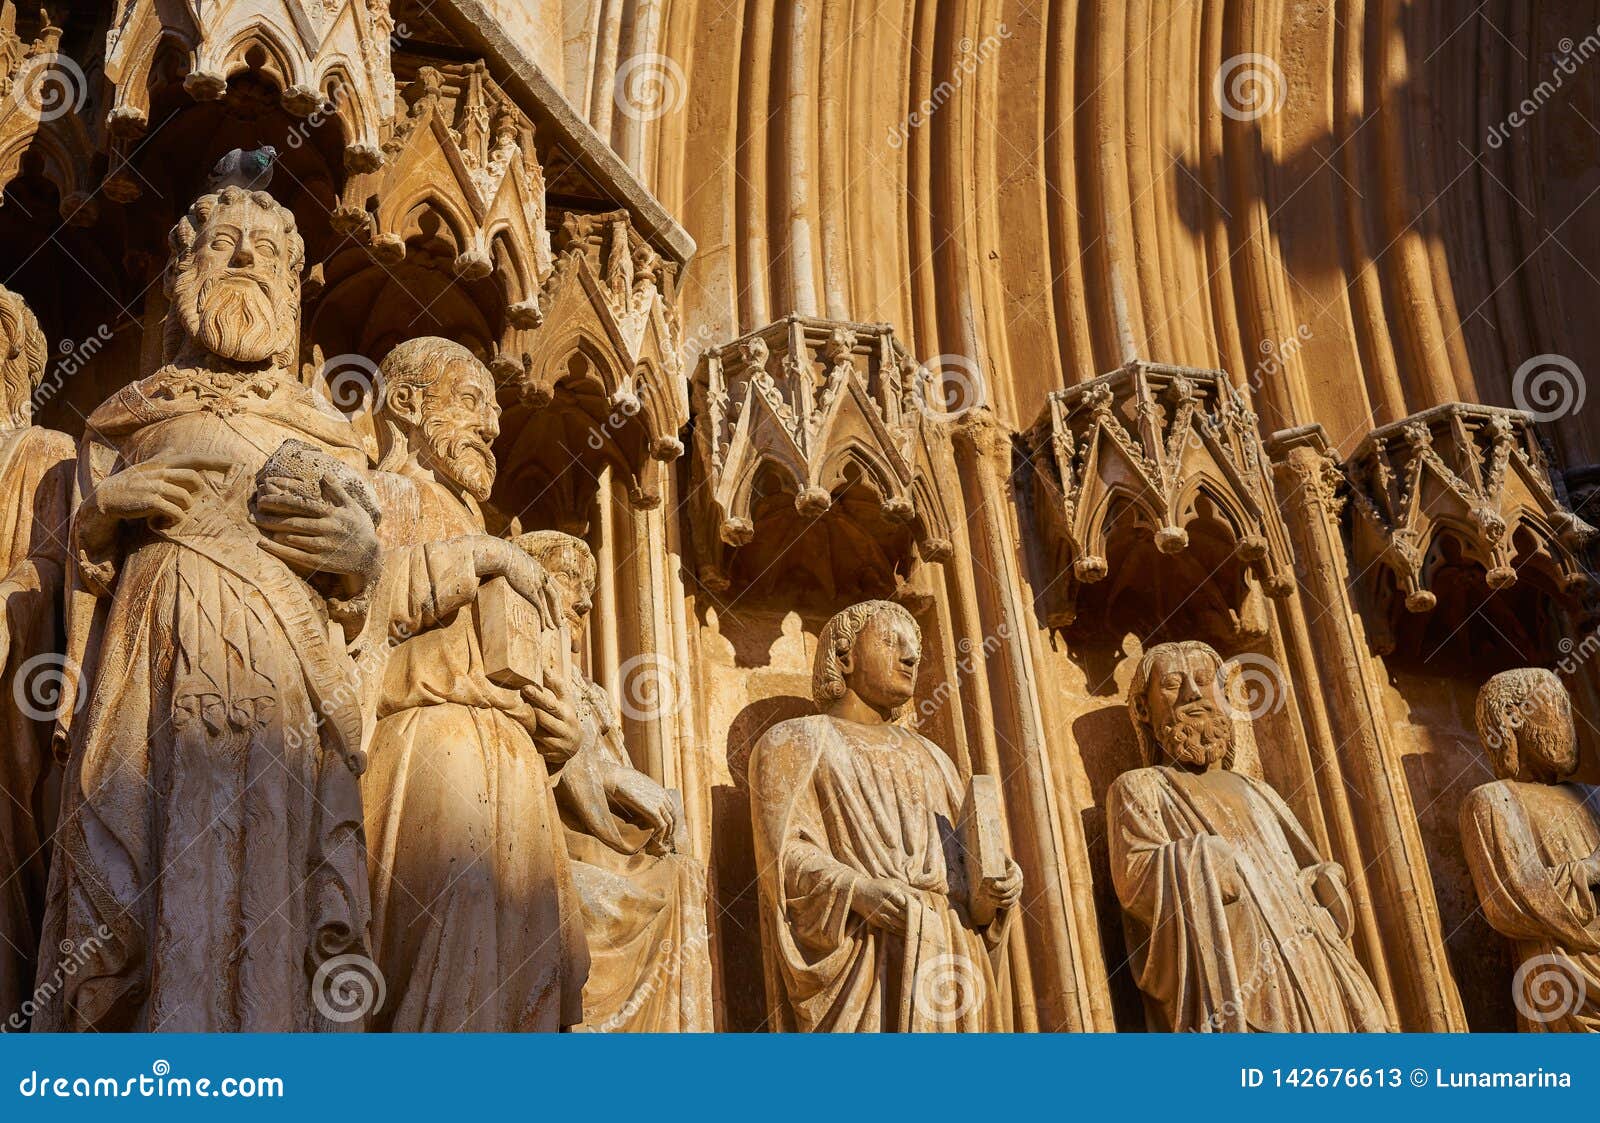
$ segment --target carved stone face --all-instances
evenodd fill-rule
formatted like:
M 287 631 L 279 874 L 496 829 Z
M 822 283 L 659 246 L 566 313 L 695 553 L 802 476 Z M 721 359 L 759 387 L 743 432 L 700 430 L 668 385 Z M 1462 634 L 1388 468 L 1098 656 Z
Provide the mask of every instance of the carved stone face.
M 877 709 L 899 708 L 914 696 L 921 653 L 919 636 L 915 625 L 897 613 L 880 612 L 869 620 L 841 664 L 847 686 L 865 702 Z
M 289 233 L 281 216 L 243 196 L 217 205 L 198 234 L 189 260 L 178 263 L 174 286 L 174 304 L 187 334 L 207 350 L 225 359 L 243 363 L 260 363 L 292 349 L 298 318 Z
M 579 557 L 575 555 L 569 558 L 549 558 L 544 561 L 545 568 L 562 590 L 567 626 L 574 639 L 580 635 L 584 621 L 591 610 L 595 584 L 592 570 L 583 566 Z
M 488 499 L 494 483 L 497 464 L 491 446 L 499 432 L 499 410 L 492 377 L 480 362 L 461 359 L 450 361 L 442 375 L 426 390 L 419 435 L 423 462 L 481 501 Z
M 1224 760 L 1232 746 L 1234 733 L 1214 655 L 1205 649 L 1175 649 L 1158 654 L 1151 668 L 1144 703 L 1151 732 L 1169 760 L 1192 767 L 1209 767 Z

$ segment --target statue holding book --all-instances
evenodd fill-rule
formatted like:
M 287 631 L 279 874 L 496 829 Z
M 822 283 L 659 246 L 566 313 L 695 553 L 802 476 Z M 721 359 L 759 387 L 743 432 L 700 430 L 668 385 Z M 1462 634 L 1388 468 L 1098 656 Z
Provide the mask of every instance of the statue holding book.
M 762 738 L 749 760 L 752 811 L 769 986 L 778 1028 L 803 1031 L 1004 1031 L 1011 1025 L 1005 967 L 1006 939 L 1022 890 L 1022 871 L 1004 852 L 991 781 L 978 776 L 965 795 L 953 762 L 932 742 L 897 722 L 915 689 L 921 653 L 921 632 L 908 611 L 889 601 L 868 601 L 837 614 L 822 630 L 816 657 L 812 689 L 820 714 L 779 723 Z
M 553 1031 L 580 1023 L 588 962 L 579 909 L 552 791 L 552 776 L 588 739 L 566 668 L 558 589 L 538 563 L 516 544 L 486 534 L 480 507 L 494 481 L 498 411 L 491 374 L 467 349 L 446 339 L 423 337 L 397 345 L 382 364 L 375 424 L 382 459 L 374 480 L 383 511 L 382 536 L 394 558 L 376 597 L 372 614 L 388 634 L 367 636 L 376 722 L 363 789 L 373 908 L 373 942 L 386 993 L 372 1028 L 397 1031 Z

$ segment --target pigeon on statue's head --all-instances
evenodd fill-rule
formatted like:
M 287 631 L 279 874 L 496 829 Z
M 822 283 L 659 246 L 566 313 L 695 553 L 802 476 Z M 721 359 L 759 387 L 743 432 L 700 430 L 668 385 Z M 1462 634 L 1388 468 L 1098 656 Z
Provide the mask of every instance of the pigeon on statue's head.
M 233 149 L 220 158 L 212 170 L 206 186 L 207 193 L 215 193 L 230 185 L 237 186 L 250 191 L 265 190 L 272 180 L 273 166 L 278 154 L 273 146 L 265 145 L 253 150 Z

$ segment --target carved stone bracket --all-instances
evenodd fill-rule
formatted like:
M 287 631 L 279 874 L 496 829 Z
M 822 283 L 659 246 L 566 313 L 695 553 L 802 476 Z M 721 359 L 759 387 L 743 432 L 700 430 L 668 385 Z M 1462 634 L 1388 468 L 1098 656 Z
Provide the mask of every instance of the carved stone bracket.
M 793 512 L 805 520 L 815 520 L 832 511 L 839 494 L 857 483 L 864 484 L 883 523 L 907 529 L 921 560 L 942 560 L 950 551 L 949 519 L 931 477 L 937 457 L 930 442 L 947 440 L 927 412 L 918 379 L 928 377 L 895 339 L 890 325 L 825 320 L 792 315 L 705 354 L 695 375 L 694 395 L 700 578 L 714 590 L 728 587 L 733 553 L 757 539 L 760 506 L 781 491 L 791 497 Z
M 329 104 L 344 127 L 345 159 L 351 170 L 373 170 L 381 160 L 383 132 L 395 111 L 395 88 L 390 68 L 391 38 L 395 31 L 387 0 L 210 0 L 204 3 L 166 3 L 155 0 L 123 0 L 106 36 L 105 74 L 115 88 L 108 120 L 114 137 L 137 138 L 149 126 L 150 88 L 159 54 L 176 46 L 186 54 L 184 89 L 198 101 L 222 98 L 232 75 L 256 65 L 280 86 L 285 109 L 306 118 L 327 112 Z
M 586 432 L 581 439 L 591 450 L 619 462 L 633 477 L 630 496 L 636 506 L 651 507 L 661 502 L 660 465 L 677 459 L 684 450 L 679 434 L 688 420 L 688 391 L 678 350 L 680 333 L 674 302 L 676 266 L 662 258 L 634 228 L 625 210 L 596 214 L 564 213 L 556 239 L 556 263 L 543 294 L 544 313 L 535 326 L 513 326 L 514 336 L 491 365 L 502 385 L 535 412 L 553 406 L 580 418 Z
M 1150 536 L 1158 553 L 1175 556 L 1189 549 L 1196 520 L 1222 532 L 1222 557 L 1203 563 L 1213 584 L 1231 570 L 1243 585 L 1242 598 L 1230 589 L 1221 591 L 1239 632 L 1260 633 L 1267 625 L 1260 591 L 1277 598 L 1293 591 L 1292 551 L 1278 508 L 1256 418 L 1222 372 L 1135 361 L 1089 382 L 1053 393 L 1026 439 L 1034 470 L 1034 503 L 1058 574 L 1046 613 L 1051 626 L 1065 626 L 1076 620 L 1080 588 L 1106 579 L 1111 568 L 1110 542 L 1131 533 Z M 1243 565 L 1224 566 L 1229 554 Z
M 1369 574 L 1368 582 L 1382 598 L 1377 577 L 1389 573 L 1409 613 L 1428 613 L 1438 601 L 1431 587 L 1437 568 L 1447 560 L 1443 545 L 1448 538 L 1465 558 L 1482 566 L 1490 590 L 1507 590 L 1518 583 L 1520 571 L 1537 572 L 1575 603 L 1591 591 L 1593 583 L 1582 558 L 1595 530 L 1569 510 L 1562 481 L 1552 476 L 1548 455 L 1528 413 L 1497 407 L 1449 402 L 1372 431 L 1343 466 L 1350 487 L 1352 547 L 1356 572 Z

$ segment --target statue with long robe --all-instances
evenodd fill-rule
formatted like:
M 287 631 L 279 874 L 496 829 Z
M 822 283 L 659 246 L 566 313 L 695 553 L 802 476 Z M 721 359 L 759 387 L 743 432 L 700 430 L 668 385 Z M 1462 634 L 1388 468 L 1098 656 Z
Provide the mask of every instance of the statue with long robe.
M 1012 1024 L 1006 973 L 1006 938 L 1022 888 L 1021 870 L 1007 857 L 1002 872 L 978 876 L 955 828 L 965 801 L 956 768 L 936 745 L 897 722 L 914 693 L 921 652 L 920 630 L 909 612 L 892 602 L 869 600 L 830 619 L 819 639 L 812 686 L 820 714 L 781 722 L 763 736 L 748 762 L 763 933 L 774 1028 L 803 1031 L 1004 1031 Z
M 64 977 L 36 1018 L 35 1028 L 63 1030 L 280 1031 L 360 1028 L 316 990 L 328 967 L 367 956 L 368 893 L 358 783 L 364 732 L 358 678 L 347 644 L 364 626 L 364 608 L 382 564 L 362 445 L 347 421 L 294 375 L 303 246 L 291 213 L 265 192 L 225 181 L 200 197 L 172 231 L 164 367 L 115 394 L 90 416 L 79 457 L 72 530 L 67 655 L 82 674 L 63 699 L 57 746 L 67 749 L 61 823 L 52 867 L 41 983 Z
M 1463 846 L 1481 906 L 1490 925 L 1514 942 L 1519 966 L 1512 983 L 1519 1026 L 1525 1031 L 1595 1032 L 1600 1022 L 1600 789 L 1567 781 L 1577 768 L 1578 758 L 1570 699 L 1560 679 L 1548 669 L 1522 668 L 1496 674 L 1479 690 L 1476 721 L 1497 779 L 1471 791 L 1459 812 Z
M 575 701 L 535 683 L 520 689 L 493 681 L 486 665 L 481 585 L 500 576 L 543 614 L 542 627 L 558 629 L 559 593 L 535 560 L 510 542 L 485 535 L 481 504 L 492 488 L 499 413 L 491 374 L 468 350 L 447 340 L 425 337 L 400 343 L 383 361 L 375 423 L 382 459 L 375 481 L 384 515 L 381 533 L 394 558 L 373 605 L 393 644 L 376 682 L 376 723 L 363 784 L 373 899 L 373 932 L 387 997 L 373 1018 L 373 1028 L 396 1031 L 555 1031 L 583 1021 L 582 992 L 588 968 L 580 911 L 552 789 L 552 775 L 583 743 Z
M 1382 1031 L 1391 1023 L 1373 985 L 1347 943 L 1354 917 L 1343 868 L 1323 858 L 1286 804 L 1268 784 L 1231 769 L 1234 733 L 1220 655 L 1201 642 L 1156 645 L 1141 658 L 1129 687 L 1128 709 L 1148 761 L 1159 751 L 1165 762 L 1125 773 L 1114 782 L 1106 798 L 1111 868 L 1118 898 L 1139 928 L 1133 959 L 1139 984 L 1157 1009 L 1159 1028 L 1172 1031 L 1301 1032 Z
M 590 971 L 584 990 L 584 1028 L 597 1031 L 661 1032 L 713 1030 L 711 965 L 706 912 L 706 867 L 686 851 L 687 834 L 671 793 L 632 765 L 607 691 L 580 671 L 577 658 L 585 623 L 592 607 L 596 576 L 595 559 L 583 540 L 557 531 L 536 531 L 515 540 L 533 555 L 562 589 L 567 628 L 573 647 L 571 693 L 577 700 L 586 733 L 585 746 L 563 767 L 555 787 L 589 947 Z
M 35 317 L 21 297 L 0 286 L 0 390 L 5 412 L 0 418 L 0 494 L 7 500 L 0 508 L 0 660 L 9 694 L 0 695 L 5 717 L 0 724 L 0 1024 L 20 1025 L 29 1017 L 46 888 L 48 840 L 55 819 L 46 784 L 51 768 L 50 739 L 63 669 L 59 617 L 74 450 L 69 436 L 33 424 L 33 398 L 45 372 L 49 347 Z

